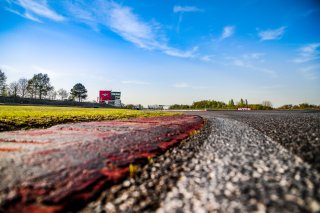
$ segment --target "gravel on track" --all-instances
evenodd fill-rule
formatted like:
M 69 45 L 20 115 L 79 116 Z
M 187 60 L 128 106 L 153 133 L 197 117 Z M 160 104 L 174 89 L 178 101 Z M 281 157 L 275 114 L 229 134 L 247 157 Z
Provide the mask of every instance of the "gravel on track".
M 282 145 L 294 154 L 296 154 L 320 172 L 320 110 L 304 110 L 302 111 L 248 111 L 250 112 L 242 111 L 223 111 L 197 112 L 196 114 L 206 117 L 225 117 L 245 123 L 254 128 L 260 131 Z
M 209 112 L 200 114 L 208 119 L 206 126 L 201 133 L 190 138 L 185 142 L 154 159 L 152 163 L 140 168 L 136 176 L 126 180 L 121 184 L 113 186 L 107 190 L 95 201 L 89 204 L 82 212 L 205 212 L 320 212 L 320 176 L 314 165 L 308 163 L 284 147 L 268 134 L 254 128 L 246 122 L 240 122 L 226 114 Z M 317 124 L 311 123 L 313 129 L 317 129 Z M 259 121 L 259 115 L 255 118 Z M 299 120 L 299 115 L 295 119 Z M 271 118 L 276 115 L 270 115 Z

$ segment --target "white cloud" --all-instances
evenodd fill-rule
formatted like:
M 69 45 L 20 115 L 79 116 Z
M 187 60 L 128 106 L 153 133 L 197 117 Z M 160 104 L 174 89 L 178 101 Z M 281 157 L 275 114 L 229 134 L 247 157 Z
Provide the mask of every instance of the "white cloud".
M 133 80 L 125 80 L 120 82 L 123 84 L 127 84 L 140 85 L 150 85 L 150 82 L 141 81 Z
M 312 44 L 308 44 L 299 49 L 299 57 L 293 60 L 296 63 L 303 63 L 318 59 L 320 58 L 320 43 L 310 43 Z
M 54 72 L 50 70 L 37 65 L 33 65 L 32 67 L 35 71 L 47 74 L 50 74 L 54 73 Z
M 282 26 L 282 27 L 275 29 L 269 29 L 264 31 L 260 31 L 258 34 L 258 35 L 262 41 L 267 40 L 276 40 L 281 39 L 285 32 L 286 27 Z
M 40 23 L 42 23 L 40 20 L 27 12 L 23 13 L 21 13 L 13 9 L 7 8 L 4 9 L 10 12 L 20 16 L 27 19 Z
M 192 86 L 185 82 L 178 82 L 180 83 L 175 83 L 173 86 L 173 87 L 178 88 L 188 88 L 196 90 L 206 89 L 209 87 L 203 86 Z
M 71 76 L 71 74 L 69 73 L 53 70 L 46 68 L 43 67 L 38 65 L 32 65 L 32 72 L 36 71 L 37 72 L 41 73 L 46 74 L 50 77 L 58 78 L 60 77 Z M 34 72 L 33 74 L 35 74 Z
M 253 67 L 253 64 L 260 63 L 263 59 L 263 53 L 247 53 L 243 54 L 238 57 L 227 57 L 228 60 L 231 60 L 231 63 L 236 66 L 242 67 L 246 67 L 248 68 Z
M 183 82 L 179 82 L 181 83 L 176 83 L 172 86 L 174 87 L 179 88 L 185 88 L 190 87 L 187 83 Z
M 173 7 L 173 11 L 174 13 L 189 12 L 201 12 L 202 10 L 194 6 L 179 6 L 177 5 Z
M 27 12 L 24 14 L 24 17 L 33 21 L 37 22 L 42 23 L 39 19 L 35 17 L 31 14 Z
M 109 14 L 108 25 L 111 29 L 113 31 L 118 34 L 126 40 L 132 43 L 141 48 L 152 50 L 152 49 L 159 50 L 168 55 L 181 58 L 193 58 L 198 48 L 194 47 L 193 49 L 184 51 L 168 46 L 163 38 L 158 35 L 162 35 L 159 31 L 159 25 L 155 23 L 147 23 L 142 21 L 137 15 L 133 13 L 131 8 L 123 6 L 117 4 L 113 4 L 110 10 Z
M 88 4 L 82 1 L 75 3 L 70 3 L 66 4 L 67 9 L 77 20 L 95 28 L 100 25 L 108 28 L 112 31 L 117 34 L 125 40 L 130 42 L 137 46 L 137 47 L 149 50 L 158 50 L 170 56 L 185 58 L 194 58 L 197 47 L 190 50 L 182 50 L 172 47 L 167 44 L 167 39 L 160 24 L 155 21 L 148 22 L 144 21 L 136 14 L 134 12 L 132 8 L 118 4 L 114 2 L 105 1 L 101 2 L 95 2 L 95 4 Z
M 187 50 L 183 50 L 170 46 L 160 24 L 155 21 L 147 22 L 143 20 L 134 12 L 132 8 L 110 1 L 95 1 L 90 3 L 80 0 L 78 1 L 69 1 L 64 3 L 68 20 L 70 20 L 86 24 L 98 32 L 100 27 L 106 27 L 127 41 L 132 43 L 138 47 L 149 50 L 158 50 L 170 56 L 185 58 L 194 58 L 197 50 L 197 47 Z M 51 9 L 49 7 L 46 0 L 41 0 L 37 1 L 31 0 L 7 0 L 10 6 L 9 11 L 34 21 L 42 21 L 39 18 L 43 17 L 57 21 L 64 21 L 66 18 L 58 14 Z M 175 10 L 187 11 L 196 10 L 196 8 L 190 7 L 182 7 L 178 6 Z M 23 13 L 17 11 L 12 9 L 13 6 L 19 6 L 20 10 L 24 9 Z
M 320 66 L 311 66 L 307 67 L 300 69 L 299 73 L 306 79 L 309 80 L 314 80 L 318 79 L 318 76 L 316 71 L 320 71 Z
M 194 6 L 183 6 L 175 5 L 173 8 L 173 12 L 179 14 L 178 22 L 176 27 L 176 31 L 179 32 L 180 30 L 180 26 L 182 22 L 184 13 L 196 12 L 200 12 L 204 11 Z
M 248 67 L 251 66 L 242 60 L 237 58 L 236 58 L 233 60 L 233 65 L 241 67 Z
M 259 71 L 268 75 L 271 77 L 276 78 L 278 76 L 276 71 L 275 71 L 271 69 L 258 67 L 256 66 L 252 66 L 251 68 L 255 70 Z
M 5 71 L 15 71 L 17 70 L 13 67 L 9 65 L 4 64 L 0 64 L 0 70 Z
M 194 86 L 190 88 L 195 89 L 197 90 L 198 88 L 199 90 L 202 89 L 208 89 L 208 87 L 204 86 Z
M 225 26 L 222 33 L 221 38 L 222 39 L 224 39 L 230 37 L 234 34 L 235 30 L 235 27 L 233 26 Z
M 311 9 L 302 14 L 302 16 L 306 17 L 315 13 L 319 11 L 320 11 L 320 9 L 318 8 L 316 9 Z
M 286 86 L 278 84 L 276 85 L 263 86 L 259 89 L 266 90 L 277 90 Z
M 248 54 L 243 54 L 242 57 L 246 59 L 257 59 L 257 60 L 261 59 L 264 55 L 264 53 L 250 53 Z
M 95 16 L 95 11 L 87 9 L 87 7 L 83 2 L 79 1 L 66 1 L 65 5 L 67 8 L 70 14 L 71 15 L 75 17 L 76 21 L 85 23 L 86 24 L 93 28 L 96 31 L 98 31 L 98 26 L 96 25 L 100 24 Z
M 210 62 L 214 61 L 214 55 L 205 55 L 201 57 L 200 56 L 200 60 L 207 62 Z
M 226 59 L 229 60 L 230 60 L 232 65 L 245 68 L 267 74 L 268 75 L 271 77 L 277 77 L 277 75 L 276 71 L 256 65 L 257 63 L 261 63 L 263 60 L 262 58 L 264 54 L 262 53 L 250 53 L 248 54 L 244 54 L 239 57 L 230 57 Z
M 165 41 L 161 36 L 161 32 L 159 32 L 159 25 L 156 23 L 147 23 L 142 21 L 137 15 L 133 13 L 131 8 L 123 6 L 117 4 L 113 4 L 113 6 L 109 12 L 108 18 L 108 25 L 111 29 L 113 31 L 118 34 L 126 40 L 132 43 L 141 48 L 152 50 L 150 49 L 154 49 L 159 50 L 168 55 L 171 56 L 183 58 L 193 58 L 198 47 L 195 47 L 191 50 L 184 51 L 168 46 Z
M 113 8 L 109 12 L 108 26 L 115 32 L 125 39 L 129 41 L 142 48 L 149 49 L 153 49 L 160 46 L 159 42 L 157 40 L 157 35 L 154 29 L 151 24 L 145 23 L 139 19 L 139 17 L 132 12 L 131 8 L 118 5 L 115 4 Z
M 49 77 L 53 79 L 60 78 L 66 78 L 66 77 L 70 78 L 72 75 L 72 73 L 65 72 L 61 71 L 52 70 L 38 65 L 33 65 L 29 67 L 25 67 L 23 68 L 19 67 L 15 67 L 8 65 L 4 64 L 0 64 L 0 69 L 8 74 L 8 78 L 10 76 L 15 76 L 14 80 L 22 77 L 26 77 L 30 78 L 35 74 L 39 73 L 48 74 Z M 21 72 L 22 68 L 24 71 L 23 72 L 23 76 L 21 76 Z M 79 75 L 80 75 L 80 73 L 76 73 Z
M 159 50 L 168 55 L 171 56 L 183 58 L 194 58 L 197 47 L 192 48 L 194 49 L 184 51 L 179 49 L 168 46 L 161 30 L 161 26 L 155 22 L 148 23 L 141 20 L 138 15 L 134 14 L 131 8 L 113 3 L 108 13 L 108 17 L 107 26 L 113 31 L 118 34 L 123 38 L 141 48 L 152 50 Z
M 197 46 L 192 49 L 187 51 L 183 51 L 173 48 L 168 47 L 163 49 L 164 53 L 170 56 L 173 56 L 183 58 L 193 58 L 197 55 L 195 55 L 198 49 L 198 47 Z
M 50 19 L 56 21 L 64 21 L 65 17 L 62 16 L 57 13 L 49 7 L 46 0 L 35 1 L 33 0 L 6 0 L 10 3 L 12 3 L 24 9 L 26 11 L 23 13 L 18 12 L 14 13 L 17 14 L 34 21 L 39 21 L 38 17 L 42 17 Z M 13 10 L 11 12 L 15 11 L 17 10 Z

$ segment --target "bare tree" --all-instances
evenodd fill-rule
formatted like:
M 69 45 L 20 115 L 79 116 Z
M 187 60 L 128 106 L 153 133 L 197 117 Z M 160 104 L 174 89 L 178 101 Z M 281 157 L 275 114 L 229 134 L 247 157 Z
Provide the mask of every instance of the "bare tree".
M 19 90 L 19 86 L 18 82 L 15 81 L 15 82 L 10 83 L 9 86 L 9 95 L 15 97 L 17 97 L 18 91 Z
M 58 94 L 61 98 L 61 100 L 63 100 L 67 98 L 68 96 L 68 92 L 64 89 L 62 88 L 58 90 Z
M 28 85 L 28 80 L 25 78 L 21 78 L 21 80 L 20 78 L 18 82 L 19 86 L 19 93 L 20 97 L 24 98 L 27 94 L 28 90 L 27 91 Z
M 272 105 L 271 101 L 265 100 L 267 101 L 263 101 L 262 104 L 263 106 L 267 107 L 271 107 L 272 109 Z
M 57 94 L 57 92 L 53 89 L 49 91 L 48 90 L 47 96 L 48 94 L 48 99 L 52 100 L 56 100 Z
M 5 74 L 5 73 L 0 70 L 0 95 L 5 96 L 6 94 L 6 85 L 7 87 L 6 82 L 7 78 Z

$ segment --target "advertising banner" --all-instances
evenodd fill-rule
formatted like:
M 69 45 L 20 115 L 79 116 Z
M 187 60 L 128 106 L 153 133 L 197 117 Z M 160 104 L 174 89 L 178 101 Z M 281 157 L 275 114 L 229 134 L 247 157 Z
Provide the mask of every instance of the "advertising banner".
M 100 90 L 99 94 L 100 98 L 100 102 L 107 101 L 111 100 L 111 91 L 104 90 Z

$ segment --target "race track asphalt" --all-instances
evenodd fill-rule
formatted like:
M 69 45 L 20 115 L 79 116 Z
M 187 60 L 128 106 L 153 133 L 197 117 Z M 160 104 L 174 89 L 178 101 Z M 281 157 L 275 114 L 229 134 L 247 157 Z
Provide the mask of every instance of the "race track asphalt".
M 193 136 L 186 141 L 168 151 L 163 155 L 153 159 L 153 162 L 139 169 L 135 177 L 131 177 L 120 184 L 112 186 L 103 192 L 97 200 L 89 204 L 82 212 L 239 212 L 320 212 L 320 186 L 319 163 L 320 113 L 316 111 L 288 111 L 244 112 L 214 111 L 210 112 L 189 112 L 206 118 L 207 122 L 200 134 Z
M 248 124 L 249 126 L 258 130 L 283 146 L 294 154 L 296 154 L 315 168 L 320 172 L 320 110 L 305 110 L 303 111 L 250 111 L 248 112 L 244 111 L 240 112 L 234 111 L 222 111 L 198 112 L 197 114 L 205 117 L 209 116 L 210 117 L 215 116 L 227 118 Z

